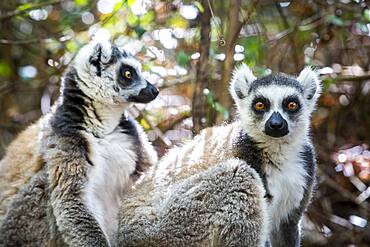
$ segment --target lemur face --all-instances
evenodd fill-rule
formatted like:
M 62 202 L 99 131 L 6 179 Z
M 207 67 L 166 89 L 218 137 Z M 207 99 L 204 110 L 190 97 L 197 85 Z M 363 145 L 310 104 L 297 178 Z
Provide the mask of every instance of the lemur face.
M 141 71 L 141 64 L 131 55 L 125 51 L 120 51 L 117 47 L 112 45 L 108 42 L 92 42 L 82 48 L 77 55 L 74 61 L 74 67 L 76 68 L 79 79 L 79 86 L 84 93 L 102 103 L 112 105 L 122 104 L 131 102 L 146 103 L 155 99 L 158 94 L 158 90 L 151 84 L 143 78 Z
M 310 116 L 320 92 L 320 86 L 317 73 L 310 68 L 305 68 L 300 74 L 298 78 L 295 78 L 283 75 L 271 75 L 260 78 L 256 78 L 247 66 L 244 64 L 236 69 L 230 86 L 230 91 L 238 109 L 242 124 L 248 131 L 248 133 L 258 141 L 265 141 L 271 138 L 288 138 L 307 129 L 310 121 Z

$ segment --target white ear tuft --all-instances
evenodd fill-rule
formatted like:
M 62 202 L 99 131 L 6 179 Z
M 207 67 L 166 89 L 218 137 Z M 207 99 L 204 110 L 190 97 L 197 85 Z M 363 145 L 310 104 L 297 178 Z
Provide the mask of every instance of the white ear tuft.
M 89 72 L 90 74 L 92 70 L 99 76 L 101 75 L 101 66 L 109 62 L 111 58 L 112 52 L 112 46 L 109 41 L 101 42 L 92 41 L 81 48 L 78 52 L 73 62 L 74 66 L 77 70 L 80 77 L 83 77 L 83 73 Z
M 96 42 L 98 41 L 94 40 L 90 42 L 92 49 L 91 58 L 94 59 L 95 59 L 102 63 L 106 63 L 110 60 L 112 51 L 112 46 L 109 40 L 102 41 Z
M 244 63 L 241 64 L 241 65 L 234 69 L 232 78 L 230 84 L 229 90 L 235 102 L 236 102 L 241 99 L 242 99 L 247 95 L 250 84 L 257 79 L 253 74 L 253 73 L 249 67 Z
M 320 81 L 318 72 L 312 68 L 313 67 L 308 66 L 301 71 L 297 79 L 300 82 L 304 89 L 304 94 L 307 100 L 309 100 L 315 103 L 319 96 L 321 92 L 321 81 Z

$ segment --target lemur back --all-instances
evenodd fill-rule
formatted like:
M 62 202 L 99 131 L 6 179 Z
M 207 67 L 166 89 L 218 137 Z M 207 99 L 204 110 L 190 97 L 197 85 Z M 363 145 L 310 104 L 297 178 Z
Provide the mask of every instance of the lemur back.
M 6 209 L 6 213 L 0 224 L 0 246 L 110 246 L 115 244 L 113 237 L 117 228 L 116 215 L 122 197 L 130 189 L 131 185 L 147 167 L 156 162 L 156 154 L 139 125 L 125 114 L 125 110 L 130 106 L 131 102 L 147 103 L 157 96 L 159 91 L 142 77 L 140 64 L 129 54 L 106 42 L 92 42 L 79 51 L 73 64 L 66 72 L 61 88 L 61 95 L 50 113 L 41 118 L 39 122 L 29 128 L 15 140 L 1 163 L 1 176 L 9 176 L 8 183 L 13 179 L 20 184 L 10 184 L 1 195 L 1 209 Z M 29 146 L 32 150 L 25 149 L 16 154 L 18 148 L 25 139 L 34 144 Z M 26 162 L 18 179 L 15 170 L 19 161 Z M 27 160 L 23 157 L 32 151 L 35 158 Z M 14 162 L 10 159 L 18 156 Z
M 176 246 L 180 247 L 193 246 L 241 246 L 260 247 L 265 246 L 268 230 L 268 215 L 264 198 L 265 192 L 262 182 L 257 172 L 241 159 L 234 158 L 239 156 L 236 148 L 241 132 L 240 121 L 227 125 L 205 129 L 193 139 L 178 147 L 171 148 L 161 160 L 149 170 L 122 202 L 119 220 L 118 242 L 120 246 L 130 246 L 163 247 Z
M 16 194 L 23 186 L 29 182 L 29 179 L 43 167 L 43 161 L 41 155 L 38 151 L 39 144 L 37 138 L 39 131 L 39 124 L 35 123 L 22 132 L 17 136 L 16 140 L 11 143 L 7 149 L 7 153 L 0 162 L 0 222 L 1 222 L 8 208 L 10 203 Z

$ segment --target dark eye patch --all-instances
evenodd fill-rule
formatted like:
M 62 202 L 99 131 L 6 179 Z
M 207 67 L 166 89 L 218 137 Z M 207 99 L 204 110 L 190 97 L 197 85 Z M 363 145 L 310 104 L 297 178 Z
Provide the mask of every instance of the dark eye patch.
M 253 99 L 251 107 L 254 112 L 259 115 L 265 114 L 264 113 L 269 111 L 271 103 L 270 102 L 268 99 L 262 96 L 258 96 Z M 265 107 L 264 110 L 261 110 L 259 111 L 255 109 L 255 104 L 257 103 L 259 102 L 263 103 Z
M 299 112 L 301 108 L 301 104 L 299 99 L 298 96 L 294 95 L 284 98 L 282 103 L 282 107 L 284 111 L 290 114 L 295 114 Z M 288 104 L 291 102 L 292 102 L 296 103 L 298 107 L 294 110 L 293 111 L 288 108 Z
M 138 79 L 138 74 L 137 74 L 135 69 L 131 66 L 130 65 L 122 64 L 119 69 L 118 73 L 118 77 L 117 77 L 120 84 L 121 84 L 124 86 L 128 86 L 134 81 Z M 126 79 L 125 74 L 127 71 L 130 72 L 131 76 L 131 78 L 127 78 Z

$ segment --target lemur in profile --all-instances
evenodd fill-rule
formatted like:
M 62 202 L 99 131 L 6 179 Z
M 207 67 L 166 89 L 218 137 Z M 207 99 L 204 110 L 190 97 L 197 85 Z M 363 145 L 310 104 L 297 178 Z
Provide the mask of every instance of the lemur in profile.
M 256 78 L 248 67 L 244 64 L 235 70 L 230 85 L 230 92 L 236 104 L 239 120 L 227 125 L 205 129 L 192 140 L 179 147 L 175 147 L 150 170 L 132 192 L 125 198 L 121 208 L 118 235 L 120 246 L 264 246 L 267 241 L 274 247 L 300 246 L 300 220 L 309 202 L 314 181 L 315 167 L 315 156 L 310 137 L 310 117 L 321 91 L 320 81 L 316 72 L 309 67 L 304 69 L 297 78 L 281 74 Z M 250 168 L 260 174 L 254 175 Z M 264 183 L 263 189 L 261 183 L 261 178 Z
M 141 127 L 125 113 L 126 109 L 134 102 L 147 103 L 155 99 L 158 94 L 157 89 L 142 77 L 140 63 L 126 51 L 122 51 L 108 42 L 92 41 L 79 51 L 72 65 L 67 70 L 62 81 L 60 97 L 51 112 L 20 134 L 10 146 L 0 165 L 0 246 L 110 246 L 114 245 L 114 235 L 118 224 L 116 217 L 121 199 L 132 184 L 147 167 L 156 162 L 157 156 Z

